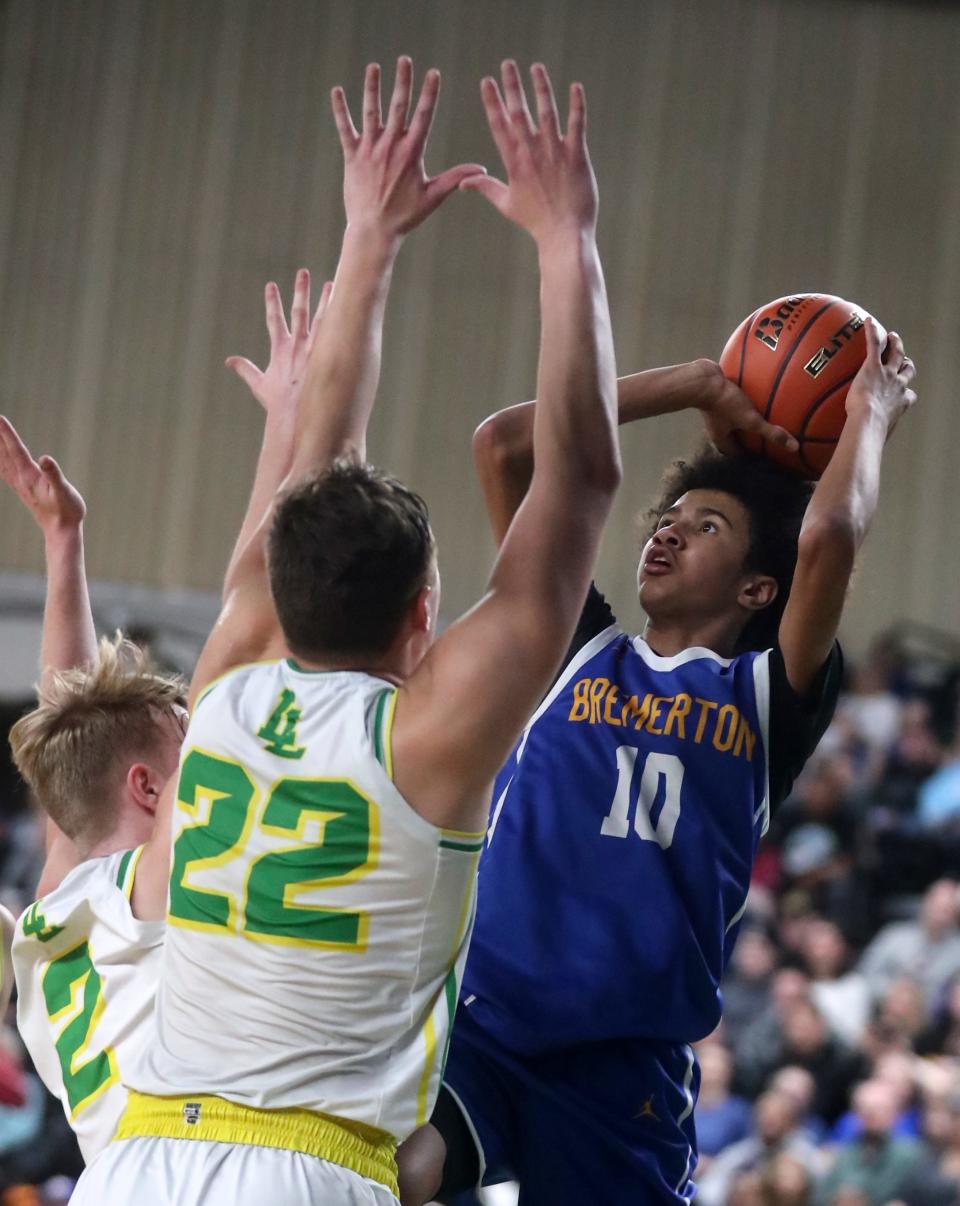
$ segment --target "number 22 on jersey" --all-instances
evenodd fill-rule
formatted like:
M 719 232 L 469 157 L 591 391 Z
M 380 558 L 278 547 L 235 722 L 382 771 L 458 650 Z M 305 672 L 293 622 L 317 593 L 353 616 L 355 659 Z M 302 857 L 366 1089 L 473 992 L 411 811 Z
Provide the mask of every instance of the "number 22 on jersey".
M 182 827 L 174 846 L 171 874 L 169 920 L 174 924 L 215 933 L 240 933 L 258 941 L 362 951 L 366 947 L 368 917 L 364 912 L 323 905 L 296 903 L 296 898 L 309 890 L 337 888 L 367 875 L 377 862 L 378 830 L 376 805 L 347 780 L 282 778 L 273 785 L 262 808 L 259 790 L 242 764 L 195 748 L 187 754 L 180 771 L 176 807 L 193 820 Z M 247 859 L 240 892 L 201 886 L 203 872 Z M 288 839 L 295 843 L 250 856 L 247 848 L 256 827 L 257 833 Z

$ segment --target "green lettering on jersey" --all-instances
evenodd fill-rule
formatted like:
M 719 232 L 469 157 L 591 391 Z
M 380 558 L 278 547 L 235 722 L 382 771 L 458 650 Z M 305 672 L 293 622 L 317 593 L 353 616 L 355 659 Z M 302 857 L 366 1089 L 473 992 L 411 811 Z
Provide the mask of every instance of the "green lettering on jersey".
M 294 760 L 301 759 L 307 747 L 297 744 L 297 727 L 303 711 L 298 705 L 294 693 L 287 687 L 281 691 L 277 704 L 268 719 L 257 732 L 257 736 L 264 741 L 267 751 L 277 756 Z
M 46 919 L 40 909 L 40 902 L 34 902 L 27 911 L 24 917 L 22 928 L 25 935 L 34 936 L 41 942 L 46 943 L 63 931 L 64 927 L 60 926 L 48 926 Z

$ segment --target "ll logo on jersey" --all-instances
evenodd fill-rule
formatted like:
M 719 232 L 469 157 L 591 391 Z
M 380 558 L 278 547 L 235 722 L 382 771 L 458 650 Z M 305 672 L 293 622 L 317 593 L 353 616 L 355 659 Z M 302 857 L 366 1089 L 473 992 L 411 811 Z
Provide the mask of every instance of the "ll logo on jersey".
M 184 1123 L 191 1126 L 199 1124 L 201 1113 L 201 1103 L 189 1102 L 184 1104 L 183 1109 L 183 1113 Z

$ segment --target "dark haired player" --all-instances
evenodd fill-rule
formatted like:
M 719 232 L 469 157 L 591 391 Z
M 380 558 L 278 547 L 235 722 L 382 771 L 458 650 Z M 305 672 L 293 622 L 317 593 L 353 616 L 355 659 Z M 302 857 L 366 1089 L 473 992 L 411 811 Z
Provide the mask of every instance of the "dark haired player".
M 479 882 L 478 914 L 444 1081 L 432 1127 L 417 1133 L 400 1157 L 406 1203 L 431 1196 L 446 1143 L 443 1198 L 467 1185 L 516 1177 L 526 1206 L 578 1206 L 687 1201 L 692 1197 L 698 1072 L 691 1044 L 711 1032 L 721 1017 L 720 981 L 743 915 L 756 845 L 833 712 L 841 671 L 835 635 L 854 563 L 876 505 L 882 451 L 892 427 L 912 401 L 913 367 L 893 333 L 884 348 L 871 319 L 867 359 L 849 391 L 846 425 L 834 457 L 815 489 L 756 458 L 705 452 L 670 468 L 638 569 L 639 599 L 649 619 L 641 637 L 623 633 L 602 597 L 592 589 L 564 670 L 534 715 L 496 782 Z M 727 446 L 735 429 L 761 430 L 749 401 L 708 361 L 629 376 L 620 382 L 620 422 L 697 406 L 715 439 Z M 530 407 L 528 403 L 496 414 L 478 429 L 474 448 L 496 534 L 501 538 L 530 478 Z
M 160 803 L 172 813 L 172 866 L 163 843 L 148 843 L 137 874 L 160 914 L 169 900 L 155 1040 L 129 1078 L 130 1100 L 114 1141 L 88 1168 L 74 1201 L 135 1200 L 143 1206 L 332 1203 L 355 1206 L 395 1202 L 395 1143 L 430 1116 L 473 917 L 475 874 L 492 781 L 562 657 L 574 629 L 620 471 L 615 422 L 615 373 L 606 297 L 595 238 L 597 195 L 586 146 L 583 88 L 574 84 L 564 133 L 544 67 L 532 69 L 539 122 L 529 117 L 516 64 L 503 65 L 503 97 L 493 79 L 483 81 L 483 102 L 509 178 L 505 185 L 467 164 L 427 181 L 422 157 L 440 82 L 430 71 L 408 126 L 412 66 L 402 59 L 386 121 L 381 120 L 378 67 L 366 71 L 362 134 L 355 130 L 341 89 L 333 96 L 343 151 L 347 230 L 334 288 L 306 372 L 289 483 L 276 500 L 269 536 L 269 583 L 257 572 L 224 610 L 193 681 L 228 671 L 197 703 L 187 732 L 176 794 Z M 434 642 L 439 587 L 433 538 L 423 502 L 402 484 L 361 462 L 377 369 L 357 349 L 378 349 L 386 294 L 398 244 L 457 185 L 479 191 L 537 242 L 542 280 L 542 344 L 533 440 L 538 464 L 480 602 Z M 355 399 L 331 432 L 331 393 L 343 395 L 343 361 L 366 366 L 346 384 Z M 290 658 L 237 666 L 276 636 L 278 618 Z M 327 467 L 331 442 L 354 444 L 360 456 Z

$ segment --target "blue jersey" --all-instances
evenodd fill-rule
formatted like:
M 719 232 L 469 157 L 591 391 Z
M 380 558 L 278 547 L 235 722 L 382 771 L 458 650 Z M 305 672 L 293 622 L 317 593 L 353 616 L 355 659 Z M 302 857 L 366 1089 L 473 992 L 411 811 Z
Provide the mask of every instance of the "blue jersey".
M 511 1051 L 533 1054 L 576 1043 L 623 1037 L 680 1043 L 693 1042 L 714 1030 L 721 1013 L 719 984 L 743 915 L 757 843 L 768 826 L 771 797 L 771 669 L 783 661 L 776 649 L 726 659 L 699 647 L 665 658 L 612 624 L 580 647 L 529 724 L 495 785 L 486 847 L 480 865 L 477 917 L 463 985 L 463 1001 L 478 1024 Z M 833 709 L 820 710 L 790 776 L 808 755 Z

